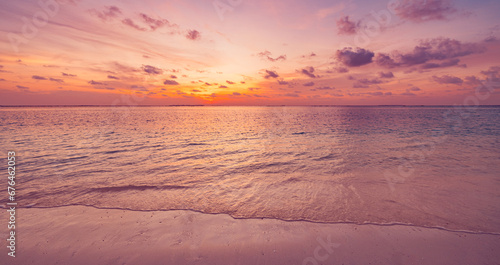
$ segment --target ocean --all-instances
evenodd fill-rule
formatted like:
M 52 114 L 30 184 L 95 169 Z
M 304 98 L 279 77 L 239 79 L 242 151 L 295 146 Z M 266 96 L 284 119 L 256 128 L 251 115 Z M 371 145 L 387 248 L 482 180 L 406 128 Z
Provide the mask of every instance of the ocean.
M 271 106 L 267 107 L 186 106 L 166 107 L 4 107 L 0 108 L 0 129 L 1 171 L 7 179 L 7 151 L 16 151 L 16 194 L 19 207 L 52 207 L 76 205 L 143 211 L 184 209 L 208 213 L 228 214 L 236 218 L 267 218 L 332 223 L 406 224 L 424 227 L 437 227 L 449 230 L 500 233 L 500 107 L 491 106 L 466 109 L 451 106 L 419 107 L 392 106 L 332 107 Z M 0 204 L 7 205 L 8 196 L 6 191 L 0 198 Z

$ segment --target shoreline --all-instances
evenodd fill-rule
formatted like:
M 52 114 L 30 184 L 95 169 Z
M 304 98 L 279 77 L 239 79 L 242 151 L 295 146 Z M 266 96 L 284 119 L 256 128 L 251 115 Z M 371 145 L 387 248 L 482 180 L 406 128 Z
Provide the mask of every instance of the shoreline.
M 217 216 L 227 216 L 237 220 L 275 220 L 285 222 L 302 222 L 316 224 L 328 224 L 332 225 L 337 224 L 358 225 L 360 226 L 369 225 L 385 227 L 390 226 L 402 226 L 426 229 L 434 229 L 449 232 L 470 234 L 483 235 L 493 235 L 500 236 L 500 232 L 477 231 L 467 230 L 458 230 L 437 226 L 426 226 L 414 224 L 397 222 L 389 223 L 381 223 L 369 222 L 359 223 L 347 221 L 319 221 L 304 219 L 287 219 L 267 217 L 240 217 L 234 216 L 228 213 L 213 213 L 190 209 L 169 209 L 147 210 L 112 207 L 101 207 L 92 205 L 74 204 L 67 204 L 69 205 L 50 206 L 46 207 L 42 206 L 32 206 L 16 207 L 16 209 L 51 209 L 69 207 L 87 207 L 99 210 L 113 210 L 137 212 L 147 212 L 151 213 L 156 212 L 167 212 L 174 211 L 189 212 Z M 0 209 L 8 209 L 8 206 L 4 205 L 0 205 Z
M 61 206 L 49 208 L 17 208 L 16 246 L 16 258 L 8 257 L 6 247 L 7 227 L 0 230 L 0 234 L 4 240 L 4 249 L 0 255 L 0 263 L 6 264 L 251 264 L 443 264 L 497 264 L 500 259 L 500 235 L 492 234 L 449 231 L 437 228 L 429 228 L 400 224 L 381 225 L 376 224 L 322 223 L 303 221 L 286 221 L 275 219 L 238 219 L 225 214 L 207 214 L 189 210 L 143 211 L 98 208 L 91 206 Z M 7 224 L 8 212 L 4 209 L 0 215 L 0 219 Z

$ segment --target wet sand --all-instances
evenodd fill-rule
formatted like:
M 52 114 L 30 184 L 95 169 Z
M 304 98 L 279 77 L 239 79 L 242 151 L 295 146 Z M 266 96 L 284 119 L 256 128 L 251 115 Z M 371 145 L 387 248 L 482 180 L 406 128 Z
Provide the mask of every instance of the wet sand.
M 0 264 L 143 264 L 283 264 L 472 264 L 500 264 L 500 235 L 467 233 L 400 225 L 383 226 L 379 225 L 325 224 L 295 221 L 291 222 L 269 219 L 235 219 L 227 215 L 216 215 L 185 211 L 154 211 L 148 212 L 107 209 L 79 206 L 69 206 L 54 208 L 27 208 L 17 209 L 16 230 L 17 239 L 16 258 L 11 258 L 6 247 L 8 214 L 3 208 L 0 217 L 5 223 L 0 233 L 4 243 L 0 255 Z

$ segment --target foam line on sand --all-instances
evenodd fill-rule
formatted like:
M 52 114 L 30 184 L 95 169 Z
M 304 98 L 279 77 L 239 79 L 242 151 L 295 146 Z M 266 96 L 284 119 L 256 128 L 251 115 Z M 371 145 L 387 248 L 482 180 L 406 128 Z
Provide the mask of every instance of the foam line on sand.
M 269 219 L 235 219 L 227 215 L 206 214 L 185 210 L 144 212 L 113 209 L 99 209 L 83 206 L 69 206 L 53 208 L 18 208 L 16 220 L 16 258 L 7 255 L 6 243 L 0 252 L 0 264 L 174 264 L 178 265 L 187 264 L 352 264 L 497 264 L 500 259 L 500 235 L 474 234 L 400 225 L 383 226 L 377 225 L 331 224 L 304 222 L 291 222 Z M 0 214 L 0 220 L 4 220 L 6 224 L 0 231 L 0 236 L 6 242 L 8 213 L 3 209 Z

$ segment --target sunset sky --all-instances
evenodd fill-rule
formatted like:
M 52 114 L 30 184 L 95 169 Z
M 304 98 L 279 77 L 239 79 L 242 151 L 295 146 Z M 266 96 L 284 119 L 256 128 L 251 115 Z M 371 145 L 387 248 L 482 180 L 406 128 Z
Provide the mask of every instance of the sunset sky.
M 460 104 L 480 86 L 493 83 L 497 91 L 483 89 L 489 96 L 480 97 L 480 104 L 500 104 L 500 1 L 394 0 L 310 1 L 286 0 L 197 0 L 127 1 L 32 0 L 14 1 L 0 0 L 0 105 L 125 105 L 129 104 L 154 105 L 210 104 L 219 105 L 328 105 L 399 104 Z

